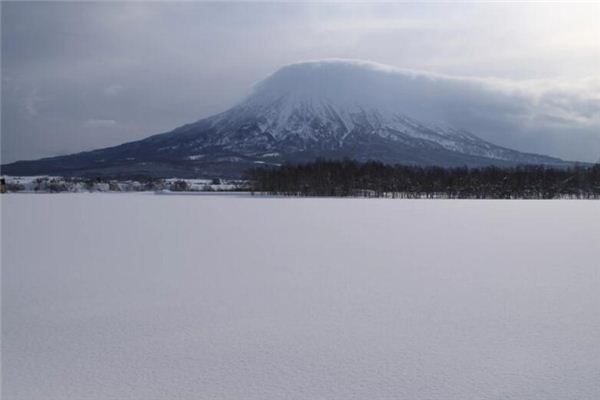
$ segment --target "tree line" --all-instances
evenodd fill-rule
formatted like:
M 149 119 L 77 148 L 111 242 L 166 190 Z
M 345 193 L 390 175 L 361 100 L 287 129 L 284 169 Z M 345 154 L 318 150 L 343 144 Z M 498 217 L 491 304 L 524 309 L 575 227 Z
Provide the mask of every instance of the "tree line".
M 374 161 L 362 163 L 351 160 L 318 160 L 312 163 L 293 165 L 286 165 L 276 168 L 255 168 L 248 173 L 253 191 L 274 195 L 301 196 L 372 197 L 409 198 L 496 199 L 550 199 L 559 198 L 600 199 L 600 164 L 589 166 L 575 166 L 563 168 L 539 165 L 527 165 L 511 167 L 503 167 L 491 166 L 478 168 L 458 167 L 452 168 L 411 166 L 407 165 L 390 165 Z

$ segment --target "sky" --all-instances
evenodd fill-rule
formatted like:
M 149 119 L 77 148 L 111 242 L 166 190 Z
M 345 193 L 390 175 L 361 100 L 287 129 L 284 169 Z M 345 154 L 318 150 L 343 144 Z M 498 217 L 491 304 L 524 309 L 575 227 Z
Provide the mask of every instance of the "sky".
M 251 86 L 284 65 L 300 61 L 327 58 L 362 59 L 401 68 L 490 83 L 489 101 L 474 96 L 476 104 L 460 98 L 463 110 L 457 108 L 455 122 L 486 140 L 519 150 L 543 153 L 571 160 L 592 161 L 600 160 L 600 3 L 369 3 L 335 3 L 65 2 L 1 2 L 2 76 L 1 163 L 65 154 L 123 143 L 166 131 L 227 109 L 249 93 Z M 499 94 L 503 103 L 534 110 L 526 119 L 493 107 Z M 465 111 L 476 107 L 478 118 Z

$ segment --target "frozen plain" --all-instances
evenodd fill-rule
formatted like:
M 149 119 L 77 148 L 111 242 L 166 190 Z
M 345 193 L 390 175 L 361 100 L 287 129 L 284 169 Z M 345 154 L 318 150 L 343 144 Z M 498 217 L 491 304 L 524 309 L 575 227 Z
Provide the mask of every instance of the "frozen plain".
M 2 196 L 2 398 L 7 400 L 256 399 L 410 399 L 414 400 L 557 399 L 600 399 L 600 201 L 491 201 L 252 198 L 248 196 L 159 196 L 151 194 L 17 194 Z

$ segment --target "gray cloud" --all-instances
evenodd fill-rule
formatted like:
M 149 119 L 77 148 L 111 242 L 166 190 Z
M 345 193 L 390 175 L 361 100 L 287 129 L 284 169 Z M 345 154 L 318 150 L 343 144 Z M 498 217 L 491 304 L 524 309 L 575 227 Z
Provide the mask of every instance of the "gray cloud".
M 2 162 L 74 152 L 139 139 L 223 110 L 245 95 L 253 83 L 281 66 L 298 60 L 335 57 L 370 59 L 407 69 L 428 70 L 442 75 L 483 77 L 479 83 L 461 87 L 461 98 L 448 99 L 447 118 L 487 139 L 516 149 L 546 153 L 569 159 L 597 160 L 600 154 L 600 134 L 598 128 L 598 79 L 594 77 L 600 69 L 600 29 L 597 23 L 600 4 L 476 5 L 414 4 L 326 4 L 97 2 L 47 3 L 2 2 Z M 88 122 L 94 120 L 119 121 L 101 128 Z

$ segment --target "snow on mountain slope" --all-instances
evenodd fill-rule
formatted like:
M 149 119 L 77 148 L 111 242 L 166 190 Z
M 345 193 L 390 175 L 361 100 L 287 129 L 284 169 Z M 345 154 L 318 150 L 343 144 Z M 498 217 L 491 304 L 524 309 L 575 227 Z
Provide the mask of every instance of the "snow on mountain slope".
M 466 155 L 515 162 L 549 162 L 551 158 L 521 153 L 491 144 L 466 131 L 434 123 L 422 123 L 407 115 L 407 111 L 416 111 L 419 107 L 407 93 L 413 93 L 412 87 L 420 81 L 435 81 L 435 75 L 421 75 L 362 61 L 336 60 L 326 60 L 300 63 L 285 66 L 256 85 L 251 95 L 235 107 L 210 119 L 210 127 L 215 133 L 212 144 L 238 151 L 248 147 L 249 143 L 267 141 L 266 148 L 282 148 L 288 152 L 304 151 L 318 147 L 325 149 L 341 149 L 358 136 L 368 137 L 372 136 L 409 147 L 441 149 Z M 191 124 L 188 129 L 196 128 L 196 124 Z
M 523 153 L 494 145 L 458 127 L 446 126 L 434 110 L 426 109 L 424 99 L 440 96 L 439 85 L 452 84 L 452 78 L 400 70 L 369 62 L 346 60 L 322 60 L 287 65 L 254 86 L 251 94 L 241 102 L 225 112 L 147 139 L 97 151 L 27 163 L 17 163 L 3 167 L 7 174 L 91 172 L 95 173 L 135 171 L 167 176 L 177 170 L 181 177 L 182 170 L 189 175 L 207 174 L 238 175 L 256 163 L 280 164 L 285 162 L 310 161 L 316 158 L 353 158 L 361 161 L 376 160 L 392 163 L 451 166 L 466 165 L 562 164 L 561 160 L 540 155 Z

